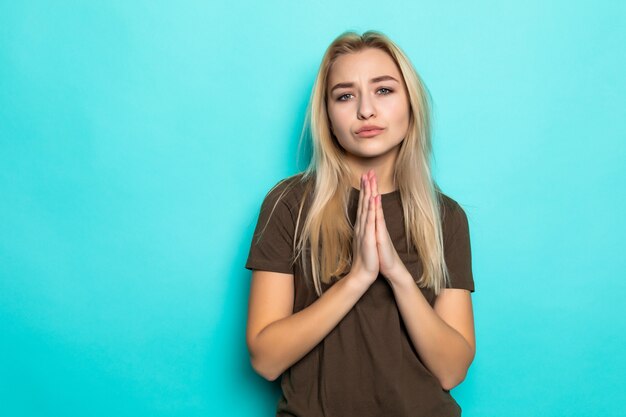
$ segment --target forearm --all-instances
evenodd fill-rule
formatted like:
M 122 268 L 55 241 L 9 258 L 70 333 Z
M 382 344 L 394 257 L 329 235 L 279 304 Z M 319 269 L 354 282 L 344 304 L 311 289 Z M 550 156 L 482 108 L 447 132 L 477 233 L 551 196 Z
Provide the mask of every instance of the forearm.
M 253 368 L 266 378 L 272 380 L 277 378 L 288 368 L 309 352 L 334 328 L 356 303 L 367 289 L 355 281 L 353 276 L 348 274 L 323 293 L 321 297 L 304 309 L 283 319 L 273 322 L 262 330 L 255 339 L 252 360 Z
M 445 322 L 432 308 L 410 275 L 392 284 L 393 292 L 408 333 L 413 344 L 424 364 L 439 380 L 443 388 L 448 390 L 459 384 L 464 378 L 473 359 L 473 353 L 469 344 L 461 334 Z

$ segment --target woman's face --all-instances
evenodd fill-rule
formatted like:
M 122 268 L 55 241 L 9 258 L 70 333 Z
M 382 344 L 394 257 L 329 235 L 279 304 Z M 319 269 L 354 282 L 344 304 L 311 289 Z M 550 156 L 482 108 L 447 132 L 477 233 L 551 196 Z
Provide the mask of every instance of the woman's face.
M 367 48 L 359 52 L 342 55 L 336 59 L 329 72 L 327 88 L 327 108 L 332 130 L 340 145 L 350 154 L 364 158 L 370 158 L 390 154 L 396 154 L 407 133 L 409 122 L 409 103 L 407 91 L 400 71 L 391 57 L 381 49 Z

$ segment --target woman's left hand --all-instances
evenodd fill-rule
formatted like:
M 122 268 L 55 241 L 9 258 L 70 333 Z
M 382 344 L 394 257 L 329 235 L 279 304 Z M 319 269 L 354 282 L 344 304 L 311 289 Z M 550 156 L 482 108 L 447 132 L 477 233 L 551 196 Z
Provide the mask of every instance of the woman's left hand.
M 377 181 L 373 170 L 368 173 L 368 177 L 372 191 L 372 195 L 376 196 L 375 203 L 376 219 L 375 224 L 380 273 L 392 284 L 404 277 L 410 275 L 403 262 L 400 258 L 394 246 L 385 223 L 384 215 L 382 207 L 381 197 L 378 193 L 377 186 Z

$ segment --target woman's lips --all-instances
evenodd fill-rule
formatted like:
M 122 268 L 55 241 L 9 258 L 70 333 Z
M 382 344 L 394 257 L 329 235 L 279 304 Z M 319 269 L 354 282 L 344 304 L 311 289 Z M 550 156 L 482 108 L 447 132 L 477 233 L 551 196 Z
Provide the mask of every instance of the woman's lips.
M 381 133 L 384 129 L 373 129 L 371 130 L 366 130 L 360 131 L 360 132 L 356 134 L 361 137 L 372 137 L 377 135 Z

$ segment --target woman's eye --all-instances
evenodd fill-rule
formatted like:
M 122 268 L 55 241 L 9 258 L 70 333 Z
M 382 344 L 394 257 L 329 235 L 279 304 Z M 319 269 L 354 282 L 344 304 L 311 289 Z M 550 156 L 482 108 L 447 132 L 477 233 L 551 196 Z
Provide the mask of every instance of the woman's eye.
M 377 92 L 381 95 L 387 95 L 393 92 L 394 91 L 388 88 L 382 87 L 377 90 Z M 337 97 L 337 101 L 347 101 L 352 94 L 348 93 L 347 93 Z

